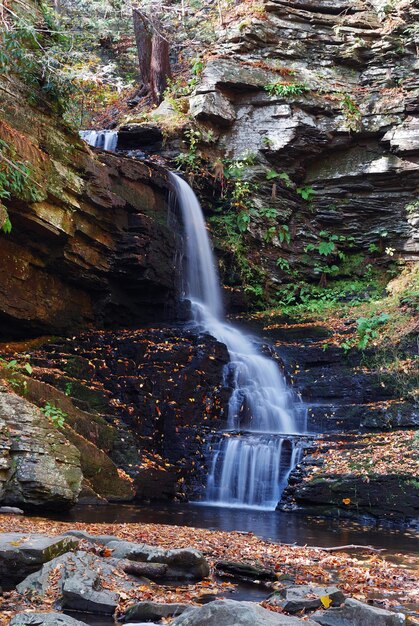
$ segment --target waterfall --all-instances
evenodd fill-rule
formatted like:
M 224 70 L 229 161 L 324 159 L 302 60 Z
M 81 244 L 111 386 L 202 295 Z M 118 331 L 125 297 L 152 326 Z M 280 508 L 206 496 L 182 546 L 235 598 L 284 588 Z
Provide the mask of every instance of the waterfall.
M 208 503 L 229 506 L 275 509 L 289 474 L 296 462 L 299 452 L 298 439 L 292 436 L 305 431 L 304 412 L 298 406 L 275 361 L 261 354 L 253 339 L 225 320 L 222 303 L 221 290 L 215 261 L 200 204 L 190 186 L 179 176 L 171 174 L 183 220 L 186 243 L 186 298 L 190 299 L 194 320 L 199 327 L 227 346 L 230 360 L 224 371 L 224 384 L 232 389 L 228 407 L 227 432 L 220 433 L 218 437 L 211 445 L 212 459 L 207 483 L 206 496 Z
M 116 150 L 118 138 L 118 134 L 117 131 L 109 130 L 101 130 L 97 131 L 93 130 L 84 130 L 79 132 L 80 137 L 87 143 L 91 146 L 96 148 L 100 148 L 111 152 Z

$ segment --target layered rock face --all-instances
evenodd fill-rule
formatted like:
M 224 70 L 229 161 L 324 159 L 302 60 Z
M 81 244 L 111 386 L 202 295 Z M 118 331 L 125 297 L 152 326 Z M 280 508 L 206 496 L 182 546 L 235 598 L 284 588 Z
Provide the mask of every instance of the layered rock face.
M 159 168 L 104 153 L 96 158 L 82 141 L 63 124 L 51 105 L 44 102 L 35 109 L 28 104 L 28 87 L 12 76 L 13 94 L 7 80 L 0 76 L 0 85 L 7 82 L 7 89 L 2 92 L 2 120 L 0 124 L 0 137 L 13 152 L 20 163 L 27 163 L 31 174 L 26 183 L 31 191 L 5 201 L 12 226 L 11 234 L 1 233 L 0 260 L 0 309 L 1 335 L 6 336 L 66 332 L 77 327 L 88 325 L 135 325 L 151 319 L 169 319 L 173 317 L 175 304 L 176 274 L 174 270 L 175 234 L 167 225 L 167 174 Z
M 27 508 L 43 505 L 57 508 L 69 506 L 75 503 L 80 492 L 82 476 L 80 465 L 80 454 L 37 408 L 26 400 L 14 394 L 0 392 L 0 501 L 6 504 L 16 504 L 23 505 Z
M 277 209 L 277 222 L 289 224 L 290 243 L 266 236 L 266 224 L 255 216 L 248 228 L 260 266 L 275 280 L 284 280 L 284 274 L 275 264 L 279 253 L 308 277 L 312 275 L 316 254 L 304 255 L 306 244 L 322 240 L 322 231 L 342 237 L 339 247 L 350 254 L 390 248 L 407 260 L 417 260 L 419 249 L 417 187 L 419 182 L 418 83 L 417 45 L 414 26 L 419 16 L 414 2 L 398 3 L 396 8 L 377 2 L 340 2 L 287 0 L 267 0 L 243 19 L 236 19 L 220 33 L 216 51 L 206 62 L 199 85 L 190 100 L 190 112 L 201 126 L 213 132 L 205 149 L 210 159 L 221 156 L 239 160 L 249 155 L 253 161 L 248 170 L 254 183 L 257 207 L 272 206 Z M 267 181 L 266 172 L 272 169 L 277 177 Z M 347 275 L 348 269 L 341 266 L 337 274 Z M 283 171 L 291 178 L 278 176 Z

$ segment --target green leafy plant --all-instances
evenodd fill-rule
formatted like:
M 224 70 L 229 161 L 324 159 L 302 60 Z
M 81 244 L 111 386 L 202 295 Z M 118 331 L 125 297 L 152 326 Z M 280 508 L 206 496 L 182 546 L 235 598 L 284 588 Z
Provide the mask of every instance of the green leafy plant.
M 308 201 L 306 202 L 310 202 L 314 196 L 315 194 L 315 190 L 311 187 L 307 186 L 305 187 L 301 187 L 296 190 L 298 194 L 302 197 L 302 199 Z
M 362 115 L 358 105 L 348 94 L 343 94 L 341 101 L 341 110 L 347 121 L 349 128 L 354 131 L 359 129 L 361 125 L 362 121 Z
M 378 337 L 378 328 L 387 322 L 391 316 L 385 313 L 383 313 L 370 317 L 362 317 L 357 319 L 358 348 L 363 349 L 368 345 L 370 341 Z
M 296 83 L 276 82 L 274 83 L 269 83 L 263 88 L 268 92 L 271 97 L 277 96 L 278 97 L 290 98 L 291 97 L 301 95 L 311 90 L 305 83 Z
M 289 230 L 289 226 L 285 224 L 283 224 L 279 226 L 278 231 L 278 236 L 281 243 L 285 242 L 289 244 L 291 241 L 291 235 Z
M 68 414 L 61 410 L 61 409 L 50 402 L 46 402 L 44 406 L 40 409 L 46 417 L 50 418 L 53 423 L 57 428 L 61 428 L 64 426 L 65 420 Z
M 1 200 L 8 200 L 14 197 L 19 199 L 36 201 L 40 193 L 36 183 L 33 178 L 32 168 L 28 162 L 18 160 L 13 145 L 12 145 L 0 139 L 0 228 L 5 234 L 9 234 L 13 228 L 6 207 Z
M 289 261 L 281 257 L 279 257 L 276 262 L 277 267 L 278 267 L 283 271 L 288 273 L 290 269 L 290 266 Z
M 276 208 L 270 207 L 264 207 L 260 209 L 259 210 L 259 215 L 264 218 L 266 218 L 270 220 L 272 219 L 276 219 L 278 216 L 278 211 Z

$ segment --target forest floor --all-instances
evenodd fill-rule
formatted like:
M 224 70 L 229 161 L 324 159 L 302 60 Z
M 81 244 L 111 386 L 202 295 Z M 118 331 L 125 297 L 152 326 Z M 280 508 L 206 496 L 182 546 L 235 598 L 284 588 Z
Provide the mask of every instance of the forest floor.
M 362 549 L 335 551 L 319 548 L 279 544 L 260 539 L 252 533 L 214 531 L 189 527 L 153 524 L 96 524 L 57 522 L 40 518 L 0 516 L 0 532 L 21 532 L 57 535 L 72 529 L 84 530 L 92 534 L 113 534 L 124 540 L 155 545 L 165 548 L 193 547 L 201 551 L 210 563 L 212 573 L 215 563 L 220 560 L 240 561 L 273 569 L 277 572 L 278 580 L 266 591 L 266 595 L 288 583 L 304 584 L 308 583 L 325 584 L 335 584 L 347 595 L 371 602 L 383 608 L 401 610 L 414 615 L 417 600 L 419 556 L 384 552 Z M 151 583 L 146 585 L 142 583 L 130 594 L 122 594 L 119 610 L 122 611 L 135 600 L 145 600 L 199 603 L 209 598 L 234 597 L 235 584 L 233 580 L 222 581 L 211 573 L 210 577 L 200 582 L 187 585 L 173 586 Z M 23 610 L 51 611 L 57 598 L 57 592 L 52 584 L 50 591 L 43 600 L 30 599 L 23 597 L 14 591 L 4 593 L 0 610 L 0 626 L 6 626 L 11 616 Z M 111 556 L 103 553 L 106 548 L 96 546 L 95 550 L 102 556 Z

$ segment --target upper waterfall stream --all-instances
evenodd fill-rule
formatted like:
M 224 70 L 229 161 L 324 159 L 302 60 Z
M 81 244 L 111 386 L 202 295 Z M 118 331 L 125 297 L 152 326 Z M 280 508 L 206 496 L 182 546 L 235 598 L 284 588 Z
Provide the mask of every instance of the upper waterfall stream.
M 190 300 L 194 319 L 199 328 L 208 333 L 227 346 L 230 358 L 224 373 L 224 384 L 231 389 L 228 411 L 227 429 L 214 439 L 211 445 L 212 451 L 206 493 L 206 503 L 228 506 L 275 509 L 287 480 L 290 471 L 297 461 L 299 450 L 295 435 L 305 432 L 305 412 L 302 405 L 298 406 L 275 361 L 261 354 L 256 342 L 239 329 L 225 320 L 220 285 L 215 261 L 199 201 L 190 186 L 179 176 L 171 174 L 183 220 L 185 234 L 186 276 L 185 297 Z

